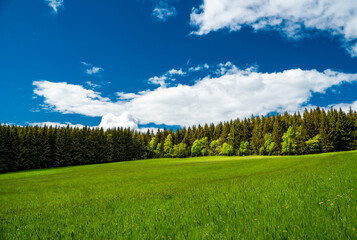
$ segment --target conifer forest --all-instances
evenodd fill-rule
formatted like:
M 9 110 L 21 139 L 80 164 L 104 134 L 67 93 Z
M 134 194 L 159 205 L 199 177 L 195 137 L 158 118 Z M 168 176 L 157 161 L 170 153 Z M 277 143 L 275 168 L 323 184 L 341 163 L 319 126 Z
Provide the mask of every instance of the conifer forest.
M 135 130 L 119 128 L 104 130 L 100 128 L 85 127 L 81 129 L 69 127 L 49 127 L 0 125 L 0 172 L 5 172 L 32 169 L 124 161 L 139 159 L 180 157 L 214 155 L 237 155 L 241 156 L 254 155 L 295 155 L 354 150 L 357 149 L 357 112 L 350 109 L 347 113 L 341 110 L 316 108 L 302 112 L 291 114 L 287 113 L 233 120 L 216 124 L 209 124 L 186 127 L 175 130 L 160 129 L 156 133 L 149 131 L 143 133 Z

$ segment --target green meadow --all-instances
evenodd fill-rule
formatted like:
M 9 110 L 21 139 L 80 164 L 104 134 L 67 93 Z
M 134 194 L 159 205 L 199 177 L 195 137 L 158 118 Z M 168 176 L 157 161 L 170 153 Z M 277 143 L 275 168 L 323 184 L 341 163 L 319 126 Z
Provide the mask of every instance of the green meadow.
M 357 239 L 357 151 L 311 155 L 268 157 L 257 156 L 243 157 L 203 157 L 180 159 L 157 159 L 37 170 L 0 174 L 0 239 Z

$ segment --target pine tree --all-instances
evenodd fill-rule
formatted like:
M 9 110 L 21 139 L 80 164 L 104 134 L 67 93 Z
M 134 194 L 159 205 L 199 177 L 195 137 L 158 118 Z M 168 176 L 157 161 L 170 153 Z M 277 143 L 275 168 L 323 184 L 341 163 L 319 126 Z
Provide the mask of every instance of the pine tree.
M 221 121 L 218 125 L 216 125 L 213 136 L 213 140 L 214 139 L 216 140 L 220 138 L 223 128 L 223 125 Z
M 259 153 L 260 148 L 263 146 L 264 142 L 263 131 L 263 127 L 261 121 L 259 117 L 257 117 L 257 118 L 254 122 L 254 127 L 252 133 L 251 143 L 251 147 L 253 151 L 254 154 L 258 155 Z
M 324 152 L 328 152 L 332 150 L 333 148 L 333 141 L 331 138 L 331 134 L 332 130 L 329 125 L 328 119 L 325 111 L 324 110 L 321 112 L 320 119 L 320 124 L 319 131 L 321 146 L 321 151 Z
M 280 115 L 278 114 L 275 118 L 274 122 L 272 135 L 272 139 L 275 144 L 276 154 L 280 154 L 282 148 L 281 144 L 281 140 L 283 135 L 282 123 L 281 125 Z
M 0 124 L 0 172 L 5 172 L 9 171 L 8 158 L 8 150 L 6 144 L 8 140 L 8 136 L 6 132 L 7 132 L 6 126 Z
M 341 151 L 350 150 L 350 146 L 352 141 L 353 133 L 353 122 L 348 118 L 347 117 L 345 112 L 340 109 L 338 113 L 338 116 L 336 124 L 336 146 L 335 146 L 337 151 Z
M 22 141 L 19 130 L 21 130 L 17 127 L 13 126 L 10 128 L 9 145 L 8 154 L 9 154 L 8 158 L 9 170 L 14 171 L 21 169 L 21 165 L 23 158 L 23 154 Z M 27 169 L 31 169 L 31 166 L 28 168 Z
M 49 140 L 49 134 L 48 136 L 49 130 L 47 126 L 43 126 L 45 127 L 39 129 L 38 136 L 38 145 L 39 157 L 38 155 L 39 163 L 39 167 L 42 168 L 47 168 L 51 166 L 51 148 Z
M 230 132 L 230 124 L 227 122 L 226 121 L 223 125 L 222 132 L 220 136 L 220 137 L 222 140 L 222 141 L 226 142 L 229 134 Z
M 353 139 L 352 148 L 356 150 L 357 150 L 357 112 L 353 112 L 352 114 L 353 118 L 352 116 L 354 122 L 353 126 L 354 126 L 353 134 L 352 136 L 354 140 Z M 351 112 L 351 109 L 350 110 Z

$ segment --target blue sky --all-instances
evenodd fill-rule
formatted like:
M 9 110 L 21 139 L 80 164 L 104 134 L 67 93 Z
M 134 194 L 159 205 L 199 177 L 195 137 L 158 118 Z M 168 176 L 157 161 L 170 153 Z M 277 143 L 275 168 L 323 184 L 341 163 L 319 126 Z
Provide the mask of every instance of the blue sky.
M 168 125 L 184 126 L 222 121 L 254 115 L 264 115 L 270 112 L 292 112 L 313 106 L 352 108 L 357 110 L 357 2 L 350 0 L 345 1 L 321 0 L 303 0 L 298 3 L 291 1 L 225 1 L 203 0 L 192 1 L 172 0 L 126 0 L 120 1 L 76 0 L 20 0 L 16 1 L 2 0 L 0 4 L 0 101 L 1 107 L 0 122 L 22 125 L 31 124 L 76 124 L 107 127 L 124 126 L 139 128 Z

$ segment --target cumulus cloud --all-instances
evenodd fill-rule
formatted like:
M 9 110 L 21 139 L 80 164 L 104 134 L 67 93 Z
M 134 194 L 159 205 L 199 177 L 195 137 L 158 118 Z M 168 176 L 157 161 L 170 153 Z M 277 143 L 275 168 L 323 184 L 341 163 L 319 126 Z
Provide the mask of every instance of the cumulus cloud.
M 168 74 L 173 75 L 184 75 L 185 73 L 181 70 L 183 69 L 175 70 L 177 69 L 172 69 L 168 71 Z
M 165 87 L 169 85 L 169 82 L 167 81 L 174 81 L 177 79 L 173 78 L 176 75 L 182 76 L 186 74 L 187 73 L 181 70 L 183 69 L 176 70 L 178 69 L 172 69 L 170 70 L 161 76 L 156 76 L 149 78 L 148 83 L 153 84 L 160 85 L 161 87 Z
M 156 76 L 149 78 L 148 83 L 152 84 L 159 85 L 162 87 L 164 87 L 168 84 L 166 82 L 168 78 L 166 77 L 168 76 L 163 75 L 161 76 Z
M 118 116 L 117 116 L 111 113 L 106 114 L 103 116 L 101 121 L 98 127 L 103 129 L 105 130 L 119 127 L 126 128 L 130 128 L 130 129 L 145 133 L 148 131 L 156 133 L 158 130 L 158 128 L 150 127 L 151 128 L 145 127 L 138 127 L 138 120 L 132 116 L 129 112 L 125 112 Z
M 53 9 L 54 13 L 57 13 L 58 12 L 58 8 L 63 6 L 63 0 L 44 0 L 48 3 L 48 7 L 49 6 Z
M 171 17 L 175 17 L 177 14 L 175 7 L 171 6 L 169 6 L 167 2 L 163 1 L 160 1 L 156 6 L 153 11 L 152 14 L 152 16 L 156 18 L 157 20 L 165 22 L 166 21 Z
M 138 120 L 133 117 L 129 112 L 125 112 L 119 116 L 115 116 L 114 114 L 110 113 L 105 114 L 102 118 L 101 122 L 98 127 L 102 127 L 104 129 L 115 128 L 119 126 L 120 127 L 134 129 L 138 129 Z
M 218 67 L 215 72 L 218 75 L 230 74 L 234 73 L 233 74 L 238 71 L 238 69 L 235 65 L 228 61 L 229 62 L 223 63 L 218 64 Z M 252 67 L 247 69 L 244 71 L 256 70 Z
M 106 113 L 110 113 L 116 105 L 109 100 L 111 99 L 107 98 L 101 97 L 100 93 L 92 90 L 86 89 L 82 86 L 78 85 L 69 84 L 65 82 L 51 82 L 45 80 L 41 81 L 34 81 L 32 85 L 36 86 L 34 93 L 39 96 L 44 97 L 44 102 L 49 109 L 60 112 L 65 113 L 76 113 L 94 117 L 97 116 L 101 116 Z
M 290 38 L 297 39 L 306 36 L 309 30 L 317 30 L 326 31 L 333 35 L 336 35 L 342 38 L 347 49 L 353 57 L 357 55 L 357 2 L 354 0 L 302 0 L 296 1 L 276 0 L 272 1 L 260 0 L 253 0 L 249 1 L 241 0 L 223 0 L 219 1 L 213 0 L 203 0 L 203 4 L 198 8 L 193 8 L 191 15 L 191 24 L 198 29 L 192 33 L 202 35 L 207 34 L 212 31 L 216 31 L 220 29 L 227 29 L 230 31 L 238 31 L 244 26 L 249 26 L 256 30 L 264 30 L 274 29 L 279 31 Z
M 90 116 L 110 116 L 113 122 L 122 122 L 110 115 L 119 116 L 127 112 L 142 125 L 150 123 L 187 126 L 197 124 L 225 121 L 231 119 L 249 117 L 253 115 L 264 115 L 271 112 L 293 112 L 298 110 L 306 104 L 314 93 L 324 93 L 329 88 L 345 82 L 357 82 L 357 74 L 350 74 L 327 70 L 320 72 L 316 70 L 310 70 L 292 69 L 281 72 L 269 73 L 260 73 L 255 68 L 239 69 L 229 62 L 230 67 L 228 71 L 223 71 L 221 75 L 213 77 L 209 75 L 198 80 L 192 86 L 179 84 L 171 87 L 159 87 L 155 89 L 137 93 L 118 93 L 119 99 L 114 101 L 104 97 L 98 92 L 86 89 L 82 86 L 65 83 L 57 83 L 46 81 L 37 81 L 33 83 L 36 87 L 34 91 L 38 96 L 44 97 L 44 102 L 51 110 L 66 113 L 75 113 Z M 129 117 L 123 117 L 126 122 L 136 123 Z

